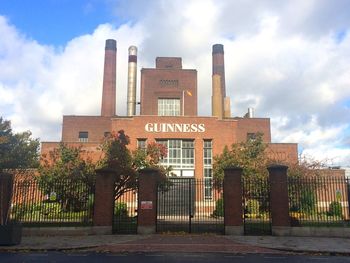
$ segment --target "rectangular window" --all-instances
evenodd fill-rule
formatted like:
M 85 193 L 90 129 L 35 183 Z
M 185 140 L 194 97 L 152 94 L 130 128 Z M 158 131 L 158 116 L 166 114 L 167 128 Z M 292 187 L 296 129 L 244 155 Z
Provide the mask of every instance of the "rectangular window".
M 247 133 L 247 141 L 252 141 L 256 140 L 256 133 Z
M 164 99 L 158 99 L 158 116 L 180 116 L 180 99 L 166 99 L 162 98 Z
M 147 151 L 146 150 L 146 139 L 137 139 L 137 148 L 140 149 Z
M 195 164 L 194 163 L 194 140 L 186 140 L 172 139 L 166 140 L 157 140 L 157 143 L 161 144 L 167 147 L 167 157 L 161 160 L 161 164 L 165 166 L 171 166 L 175 169 L 181 169 L 188 168 L 193 169 Z
M 81 131 L 80 133 L 79 131 L 79 136 L 78 138 L 79 142 L 88 142 L 88 132 L 86 131 Z
M 204 172 L 203 170 L 204 178 L 204 198 L 207 199 L 211 199 L 212 197 L 212 190 L 213 186 L 212 177 L 212 140 L 204 140 L 203 143 L 203 156 Z

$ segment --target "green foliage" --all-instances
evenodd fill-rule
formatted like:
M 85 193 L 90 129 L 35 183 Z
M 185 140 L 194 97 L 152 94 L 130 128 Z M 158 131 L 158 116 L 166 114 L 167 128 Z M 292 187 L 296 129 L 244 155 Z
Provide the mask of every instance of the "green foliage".
M 124 218 L 128 217 L 127 204 L 123 202 L 118 202 L 120 203 L 116 203 L 114 209 L 114 215 L 118 218 Z
M 224 215 L 224 202 L 223 198 L 221 198 L 217 200 L 215 204 L 215 210 L 213 212 L 213 216 L 216 217 L 223 217 Z
M 315 193 L 312 189 L 306 188 L 302 190 L 300 198 L 300 211 L 307 214 L 312 214 L 315 212 L 316 204 L 316 198 Z
M 260 205 L 258 200 L 254 199 L 249 199 L 248 201 L 247 199 L 246 206 L 246 210 L 248 214 L 252 214 L 257 215 L 260 213 Z
M 79 221 L 83 219 L 84 222 L 88 222 L 91 217 L 90 211 L 85 210 L 76 212 L 67 211 L 63 211 L 60 203 L 56 202 L 40 202 L 35 204 L 29 203 L 25 203 L 14 205 L 12 209 L 11 217 L 23 223 L 43 223 L 54 224 L 59 222 L 63 220 L 67 222 L 72 221 Z
M 69 147 L 62 142 L 57 149 L 49 153 L 49 156 L 44 156 L 41 164 L 38 170 L 40 175 L 37 179 L 40 187 L 47 196 L 55 196 L 60 203 L 63 211 L 79 211 L 87 209 L 89 194 L 94 191 L 95 177 L 95 164 L 89 159 L 86 160 L 81 157 L 82 152 L 81 148 Z
M 250 139 L 245 142 L 234 144 L 232 144 L 230 148 L 226 146 L 221 154 L 214 157 L 213 173 L 215 181 L 222 181 L 224 176 L 224 169 L 231 166 L 237 166 L 243 168 L 243 177 L 267 177 L 267 172 L 266 167 L 268 160 L 266 153 L 265 154 L 266 145 L 263 141 L 261 133 L 258 133 L 254 139 Z
M 59 203 L 55 202 L 39 202 L 41 203 L 30 204 L 26 204 L 26 203 L 15 205 L 12 210 L 12 215 L 18 220 L 22 220 L 27 217 L 32 217 L 31 215 L 37 214 L 43 216 L 52 218 L 53 216 L 58 214 L 61 210 L 61 207 Z
M 334 201 L 330 203 L 329 208 L 328 215 L 333 216 L 342 217 L 342 207 L 340 202 L 338 201 Z
M 11 122 L 3 119 L 4 118 L 0 117 L 0 173 L 2 170 L 9 169 L 34 168 L 38 166 L 39 162 L 39 139 L 31 139 L 31 132 L 29 131 L 24 132 L 20 133 L 13 133 L 11 126 Z
M 99 162 L 99 167 L 104 168 L 112 168 L 115 172 L 115 180 L 116 184 L 115 189 L 115 198 L 116 200 L 126 192 L 136 189 L 137 185 L 137 181 L 139 174 L 139 170 L 145 168 L 156 168 L 158 171 L 158 178 L 159 182 L 166 181 L 166 175 L 170 173 L 171 168 L 166 168 L 159 165 L 160 159 L 164 157 L 166 153 L 166 149 L 163 145 L 155 143 L 148 144 L 146 149 L 138 149 L 132 152 L 127 147 L 130 141 L 129 137 L 125 134 L 123 130 L 116 132 L 118 133 L 113 132 L 106 138 L 101 147 L 105 157 Z

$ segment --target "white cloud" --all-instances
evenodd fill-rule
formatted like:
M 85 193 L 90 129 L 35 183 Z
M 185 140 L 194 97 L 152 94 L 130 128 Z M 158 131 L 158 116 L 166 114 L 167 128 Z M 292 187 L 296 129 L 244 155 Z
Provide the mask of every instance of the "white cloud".
M 0 112 L 12 121 L 13 127 L 17 132 L 30 129 L 34 135 L 44 140 L 60 140 L 62 115 L 98 115 L 100 111 L 100 103 L 102 91 L 103 64 L 104 54 L 104 43 L 107 38 L 118 39 L 118 48 L 125 52 L 118 52 L 117 70 L 127 68 L 127 46 L 133 44 L 139 45 L 142 34 L 139 26 L 132 28 L 127 24 L 117 29 L 108 24 L 98 26 L 92 34 L 80 36 L 70 41 L 65 47 L 57 48 L 42 46 L 20 34 L 16 29 L 8 23 L 4 17 L 0 17 L 0 32 L 10 36 L 0 43 L 0 66 L 5 69 L 0 72 Z M 118 75 L 117 110 L 119 114 L 125 113 L 124 100 L 126 93 L 125 89 L 127 81 L 124 73 Z
M 182 56 L 184 68 L 194 68 L 198 70 L 199 115 L 210 115 L 211 77 L 211 46 L 216 43 L 224 43 L 227 93 L 231 98 L 233 116 L 242 116 L 250 106 L 254 106 L 257 117 L 272 117 L 272 139 L 277 142 L 299 142 L 305 153 L 312 153 L 317 157 L 322 155 L 341 163 L 349 164 L 350 96 L 350 30 L 349 1 L 338 0 L 334 1 L 309 1 L 299 0 L 287 2 L 281 1 L 215 1 L 211 0 L 199 1 L 133 1 L 109 2 L 117 15 L 129 22 L 115 29 L 111 24 L 97 25 L 93 33 L 75 37 L 63 47 L 43 46 L 19 33 L 5 18 L 0 16 L 0 35 L 7 36 L 0 43 L 0 111 L 13 121 L 13 126 L 18 130 L 29 129 L 44 140 L 60 140 L 61 119 L 63 114 L 99 115 L 102 85 L 104 41 L 108 38 L 115 38 L 118 42 L 117 83 L 117 113 L 123 115 L 126 110 L 126 98 L 127 50 L 129 45 L 136 45 L 139 49 L 139 67 L 154 67 L 155 56 Z

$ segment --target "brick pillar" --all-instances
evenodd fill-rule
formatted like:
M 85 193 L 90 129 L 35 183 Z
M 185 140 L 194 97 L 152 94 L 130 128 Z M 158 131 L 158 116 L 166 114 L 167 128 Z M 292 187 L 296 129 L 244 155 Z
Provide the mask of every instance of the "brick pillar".
M 150 168 L 145 168 L 140 171 L 139 181 L 138 198 L 138 225 L 137 230 L 138 234 L 151 234 L 156 232 L 157 208 L 157 182 L 156 175 L 158 170 Z
M 242 169 L 238 167 L 232 167 L 224 169 L 224 213 L 225 235 L 243 235 L 244 231 L 243 222 L 242 195 Z
M 270 190 L 270 204 L 272 220 L 272 234 L 281 236 L 282 235 L 289 235 L 291 230 L 290 225 L 289 207 L 288 192 L 287 171 L 288 167 L 284 165 L 273 165 L 268 167 L 269 174 Z
M 103 234 L 111 234 L 112 232 L 113 213 L 114 205 L 114 198 L 115 176 L 116 170 L 108 168 L 104 168 L 96 170 L 97 175 L 96 180 L 95 190 L 94 213 L 93 220 L 94 228 L 98 233 Z
M 0 173 L 0 224 L 5 224 L 9 218 L 9 211 L 11 204 L 12 195 L 13 189 L 14 177 L 12 174 L 6 173 Z

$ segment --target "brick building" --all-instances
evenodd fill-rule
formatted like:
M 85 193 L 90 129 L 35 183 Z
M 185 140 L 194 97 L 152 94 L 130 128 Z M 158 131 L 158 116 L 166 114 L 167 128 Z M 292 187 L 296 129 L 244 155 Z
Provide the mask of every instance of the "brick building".
M 210 178 L 212 174 L 212 164 L 213 156 L 221 153 L 225 145 L 245 141 L 259 132 L 263 133 L 263 139 L 268 145 L 269 153 L 281 162 L 297 162 L 297 144 L 291 143 L 271 143 L 270 118 L 254 118 L 250 111 L 246 117 L 231 117 L 230 108 L 230 100 L 226 95 L 223 46 L 219 44 L 213 46 L 213 75 L 212 116 L 205 117 L 197 115 L 197 101 L 205 98 L 197 98 L 197 71 L 193 69 L 182 69 L 182 58 L 172 57 L 157 57 L 155 68 L 142 68 L 141 73 L 141 84 L 140 115 L 135 115 L 136 102 L 137 48 L 132 46 L 129 50 L 127 116 L 120 116 L 115 112 L 116 94 L 116 40 L 106 40 L 101 116 L 63 116 L 62 137 L 62 142 L 74 145 L 81 145 L 94 160 L 100 158 L 101 153 L 97 148 L 106 134 L 123 129 L 131 139 L 130 148 L 144 147 L 148 143 L 156 141 L 167 146 L 168 152 L 167 158 L 162 161 L 164 165 L 171 165 L 178 176 L 183 176 L 199 178 Z M 42 153 L 46 153 L 57 146 L 58 142 L 42 142 Z

